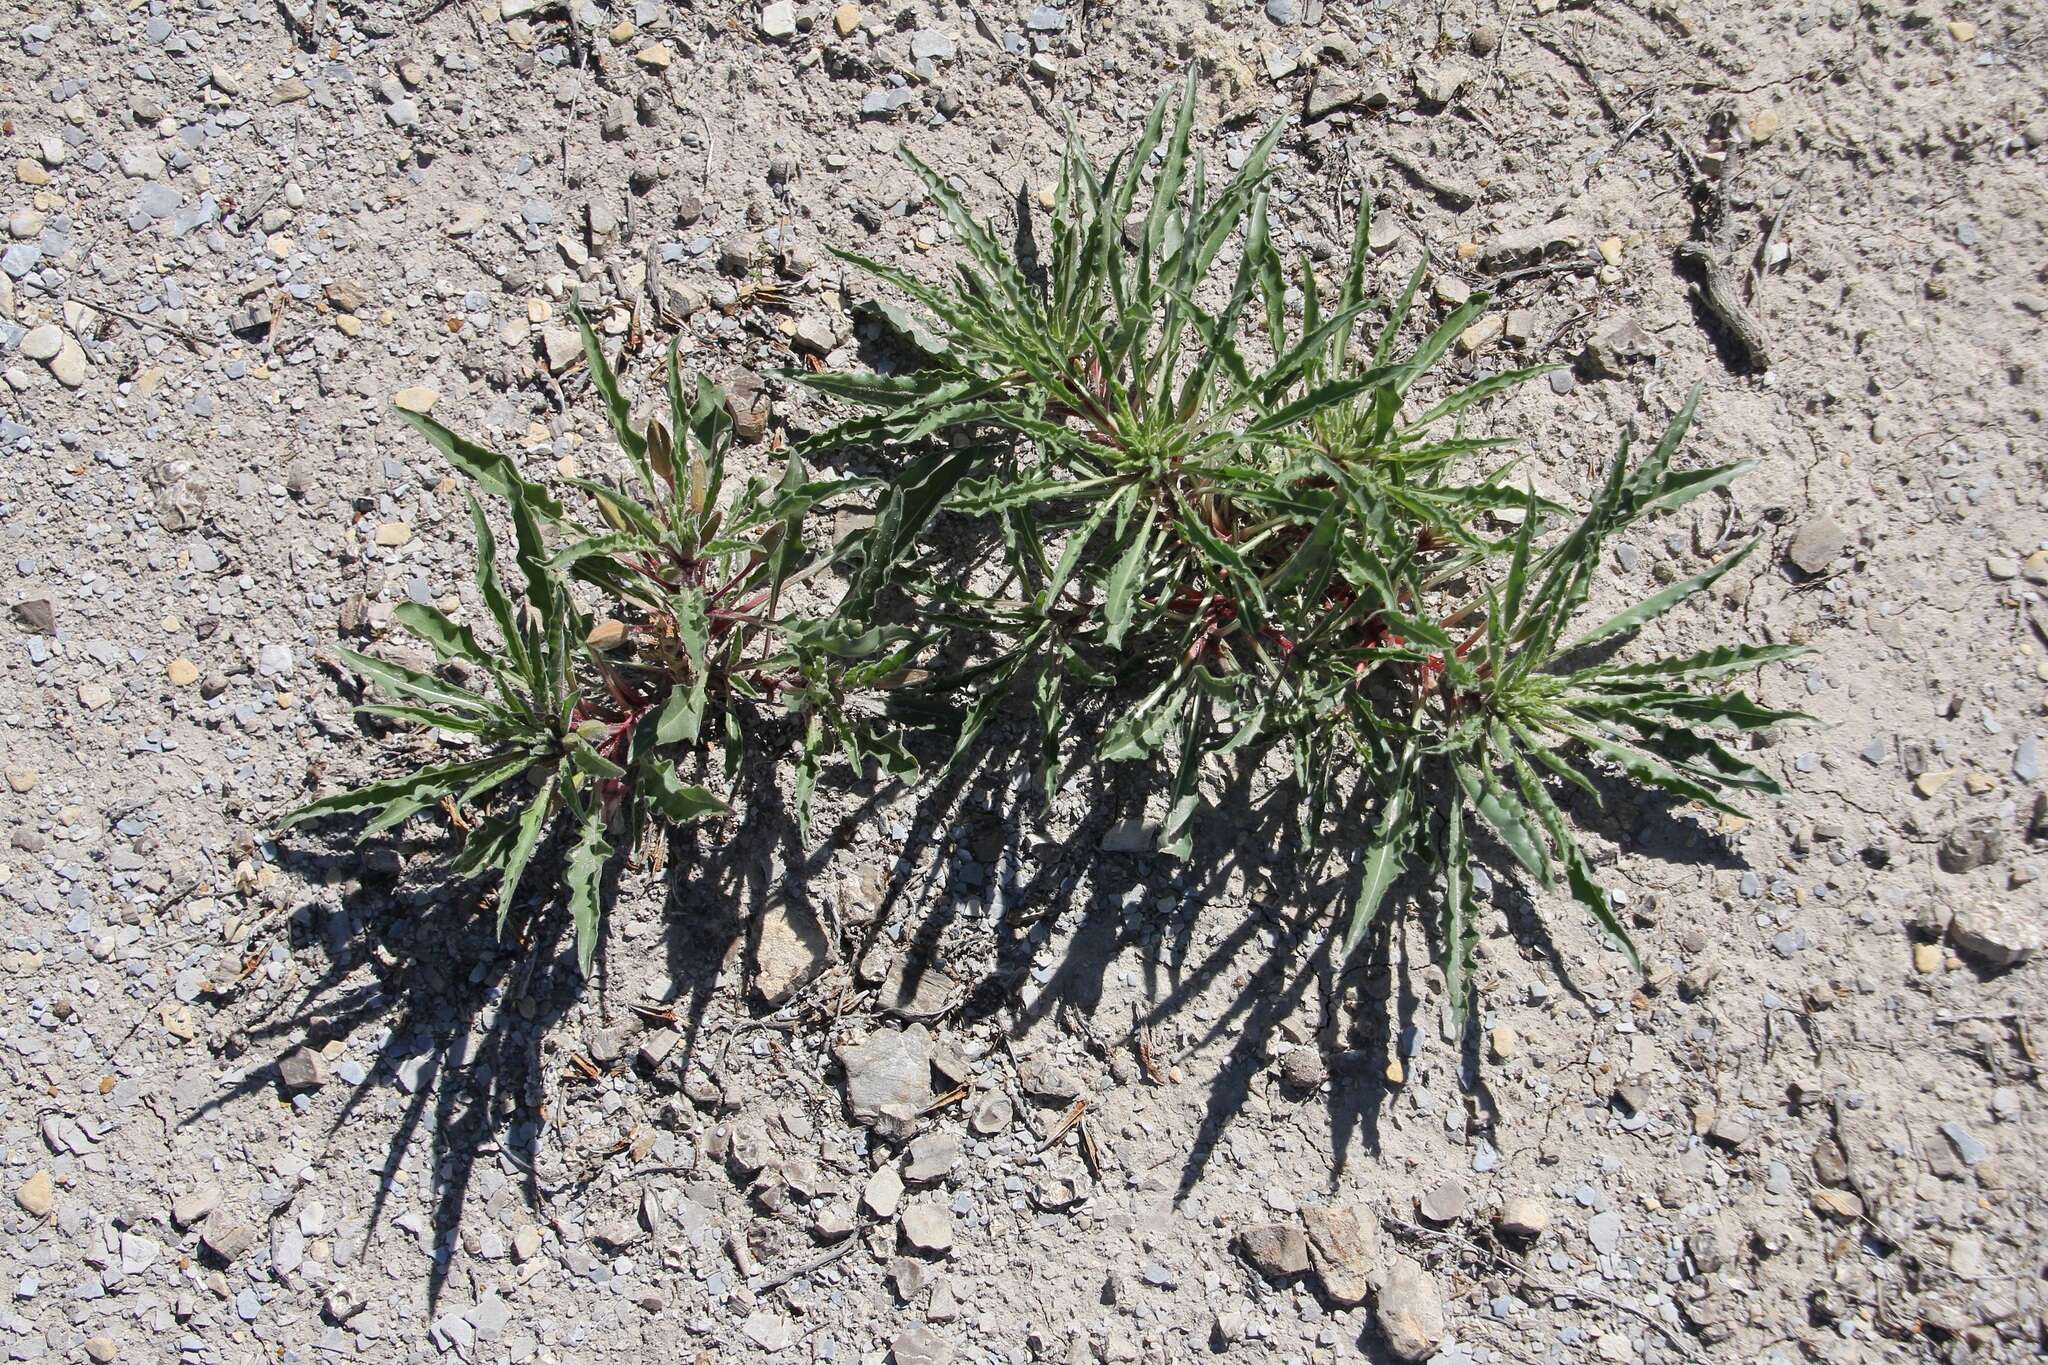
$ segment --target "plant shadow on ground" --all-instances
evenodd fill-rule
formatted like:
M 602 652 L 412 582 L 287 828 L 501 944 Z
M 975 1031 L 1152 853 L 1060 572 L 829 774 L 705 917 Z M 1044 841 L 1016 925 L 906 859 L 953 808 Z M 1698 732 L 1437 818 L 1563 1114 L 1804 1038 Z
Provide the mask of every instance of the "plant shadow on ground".
M 1400 887 L 1347 961 L 1338 934 L 1357 892 L 1347 862 L 1302 847 L 1291 778 L 1259 786 L 1256 760 L 1238 762 L 1194 828 L 1194 852 L 1182 862 L 1102 850 L 1103 834 L 1122 820 L 1143 817 L 1149 781 L 1134 764 L 1102 763 L 1076 774 L 1076 787 L 1098 794 L 1063 847 L 1027 864 L 1013 855 L 1043 822 L 1036 790 L 1017 782 L 1012 726 L 992 724 L 956 762 L 906 797 L 894 784 L 838 784 L 842 815 L 805 849 L 768 754 L 750 764 L 740 816 L 725 830 L 690 825 L 667 836 L 661 921 L 636 929 L 661 933 L 668 999 L 681 1040 L 661 1069 L 676 1081 L 700 1073 L 722 1090 L 725 1048 L 753 1006 L 724 970 L 754 923 L 779 898 L 809 910 L 832 936 L 834 957 L 850 965 L 886 933 L 912 964 L 950 968 L 962 989 L 946 1017 L 958 1024 L 996 1021 L 1014 1045 L 1057 1027 L 1083 1037 L 1103 1061 L 1179 1021 L 1227 980 L 1223 1009 L 1180 1037 L 1180 1058 L 1224 1046 L 1208 1083 L 1204 1117 L 1178 1175 L 1176 1200 L 1196 1192 L 1220 1143 L 1262 1083 L 1283 1087 L 1267 1063 L 1276 1030 L 1310 1003 L 1329 1080 L 1319 1088 L 1328 1121 L 1333 1191 L 1354 1154 L 1377 1156 L 1392 1064 L 1423 1048 L 1454 1047 L 1471 1137 L 1491 1137 L 1494 1107 L 1485 1086 L 1477 1011 L 1455 1043 L 1440 1042 L 1437 1008 L 1419 977 L 1432 957 L 1432 927 L 1408 922 L 1416 882 Z M 594 1181 L 596 1172 L 543 1180 L 543 1122 L 573 1047 L 553 1046 L 551 1035 L 590 988 L 610 1019 L 633 1005 L 610 987 L 620 925 L 609 924 L 594 983 L 575 971 L 566 903 L 559 894 L 528 910 L 521 944 L 500 944 L 478 884 L 437 880 L 453 841 L 389 839 L 383 847 L 412 852 L 417 879 L 361 878 L 365 856 L 301 837 L 285 848 L 282 861 L 313 884 L 347 883 L 339 898 L 316 897 L 291 920 L 296 948 L 318 947 L 325 970 L 295 994 L 300 1006 L 245 1021 L 234 1046 L 261 1061 L 180 1124 L 282 1084 L 276 1062 L 293 1047 L 382 1033 L 377 1059 L 329 1124 L 329 1139 L 391 1096 L 399 1107 L 364 1236 L 380 1236 L 387 1200 L 417 1142 L 432 1143 L 429 1305 L 443 1293 L 480 1160 L 516 1168 L 527 1206 L 540 1209 Z M 1606 809 L 1635 812 L 1634 843 L 1649 854 L 1727 867 L 1741 864 L 1670 802 L 1620 782 L 1600 784 Z M 901 820 L 878 902 L 858 923 L 841 920 L 831 885 L 835 856 L 885 805 Z M 1506 862 L 1491 856 L 1493 899 L 1522 950 L 1545 960 L 1575 999 L 1570 957 L 1551 942 L 1538 909 Z M 1005 849 L 983 885 L 963 886 L 943 850 L 963 820 Z M 1101 1024 L 1111 973 L 1135 948 L 1144 1002 L 1112 1029 Z M 1361 789 L 1334 822 L 1339 830 L 1366 828 L 1370 793 Z M 623 858 L 615 857 L 606 882 L 615 909 Z M 985 966 L 966 974 L 956 965 L 968 954 Z M 1255 906 L 1245 892 L 1255 881 L 1268 888 Z M 1156 891 L 1171 887 L 1170 909 L 1158 911 Z

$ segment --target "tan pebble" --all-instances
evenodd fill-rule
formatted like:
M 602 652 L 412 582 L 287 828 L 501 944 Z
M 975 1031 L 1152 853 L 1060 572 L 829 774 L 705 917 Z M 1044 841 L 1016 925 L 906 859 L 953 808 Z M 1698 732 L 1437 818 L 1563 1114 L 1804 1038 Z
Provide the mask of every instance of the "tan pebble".
M 89 710 L 97 711 L 111 704 L 113 698 L 110 689 L 103 684 L 96 682 L 87 682 L 80 685 L 78 695 L 80 702 Z
M 18 1205 L 25 1211 L 38 1218 L 47 1216 L 54 1208 L 54 1179 L 47 1169 L 35 1171 L 17 1190 L 15 1197 Z
M 1598 245 L 1599 254 L 1609 266 L 1617 266 L 1621 263 L 1623 252 L 1623 242 L 1619 236 L 1611 236 L 1601 240 Z
M 1914 969 L 1921 974 L 1930 974 L 1940 971 L 1943 965 L 1943 954 L 1938 945 L 1922 943 L 1914 945 L 1912 954 Z
M 1475 241 L 1467 240 L 1457 244 L 1455 251 L 1457 258 L 1462 261 L 1475 259 L 1480 253 L 1480 245 Z
M 22 183 L 35 186 L 48 185 L 51 179 L 46 169 L 36 161 L 26 157 L 16 160 L 16 177 Z
M 1405 1071 L 1398 1057 L 1390 1058 L 1385 1069 L 1385 1077 L 1388 1082 L 1394 1084 L 1401 1084 L 1405 1078 Z
M 405 411 L 421 414 L 429 412 L 439 398 L 438 391 L 426 385 L 415 385 L 400 390 L 393 397 L 394 405 Z
M 1913 785 L 1918 794 L 1924 798 L 1931 798 L 1940 792 L 1955 776 L 1955 770 L 1949 769 L 1923 773 L 1914 779 Z
M 1781 116 L 1774 110 L 1764 110 L 1753 117 L 1748 124 L 1749 132 L 1753 141 L 1760 143 L 1767 141 L 1779 131 L 1782 125 Z
M 1462 331 L 1457 340 L 1457 347 L 1461 354 L 1473 354 L 1502 335 L 1506 322 L 1500 314 L 1483 316 Z
M 1510 1026 L 1502 1023 L 1489 1032 L 1489 1043 L 1494 1059 L 1503 1062 L 1510 1060 L 1519 1054 L 1519 1038 Z
M 591 648 L 601 651 L 617 649 L 625 642 L 627 631 L 625 624 L 612 618 L 598 622 L 588 633 L 587 642 Z
M 291 247 L 290 239 L 286 234 L 276 233 L 266 238 L 266 249 L 276 259 L 281 261 L 286 259 L 289 255 Z
M 631 40 L 637 32 L 637 27 L 631 19 L 622 19 L 610 32 L 609 37 L 614 44 L 621 45 Z
M 861 24 L 862 14 L 858 6 L 850 3 L 839 5 L 833 12 L 833 23 L 835 31 L 839 37 L 846 38 Z
M 363 329 L 361 322 L 352 315 L 342 314 L 336 316 L 335 322 L 336 328 L 353 339 L 361 336 Z
M 528 321 L 536 325 L 550 321 L 553 316 L 551 303 L 547 299 L 534 298 L 527 301 L 526 308 Z
M 1997 785 L 1996 779 L 1986 773 L 1972 772 L 1965 776 L 1965 789 L 1972 795 L 1983 795 L 1995 789 Z
M 375 532 L 374 538 L 377 545 L 388 548 L 401 547 L 409 542 L 412 537 L 412 530 L 407 523 L 400 521 L 391 521 L 379 524 Z
M 25 794 L 32 790 L 36 784 L 38 775 L 33 769 L 10 765 L 5 771 L 5 779 L 10 790 L 17 794 Z
M 190 660 L 181 657 L 172 659 L 166 666 L 166 676 L 174 686 L 186 687 L 196 683 L 199 677 L 199 670 Z
M 1977 33 L 1978 27 L 1974 22 L 1964 19 L 1953 19 L 1946 25 L 1951 36 L 1957 43 L 1967 43 L 1972 41 Z
M 672 51 L 667 43 L 654 43 L 640 50 L 635 56 L 635 60 L 644 66 L 654 70 L 664 70 L 672 63 Z

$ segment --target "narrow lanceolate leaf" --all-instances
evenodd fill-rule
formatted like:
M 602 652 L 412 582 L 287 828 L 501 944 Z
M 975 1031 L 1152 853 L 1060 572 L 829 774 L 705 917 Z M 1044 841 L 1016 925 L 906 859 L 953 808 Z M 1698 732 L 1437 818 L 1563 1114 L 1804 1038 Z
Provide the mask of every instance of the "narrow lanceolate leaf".
M 1767 664 L 1796 658 L 1812 652 L 1810 646 L 1737 644 L 1711 648 L 1691 655 L 1668 657 L 1635 664 L 1599 666 L 1573 674 L 1575 681 L 1598 680 L 1620 682 L 1636 679 L 1678 682 L 1720 678 Z
M 399 417 L 415 428 L 453 465 L 487 491 L 508 501 L 523 499 L 540 515 L 551 521 L 560 521 L 563 515 L 562 507 L 542 486 L 527 479 L 511 457 L 492 451 L 456 434 L 423 414 L 397 409 Z
M 456 624 L 435 607 L 408 600 L 394 609 L 393 618 L 395 622 L 428 645 L 441 660 L 467 663 L 490 673 L 503 691 L 510 693 L 513 689 L 512 679 L 501 660 L 486 649 L 477 639 L 469 626 Z
M 1132 535 L 1106 582 L 1104 610 L 1105 643 L 1113 648 L 1120 645 L 1133 619 L 1135 604 L 1150 556 L 1151 537 L 1157 510 L 1155 505 L 1148 508 L 1136 532 Z
M 1612 907 L 1605 890 L 1593 875 L 1591 866 L 1567 826 L 1564 815 L 1544 787 L 1539 776 L 1519 753 L 1509 755 L 1521 793 L 1549 834 L 1565 870 L 1565 882 L 1574 898 L 1585 908 L 1608 939 L 1625 953 L 1634 969 L 1641 972 L 1641 961 L 1636 945 Z M 1544 755 L 1546 750 L 1532 746 L 1529 752 Z
M 510 599 L 497 575 L 495 539 L 479 504 L 472 495 L 467 497 L 477 548 L 476 584 L 504 642 L 513 667 L 530 691 L 538 686 L 532 663 Z
M 401 776 L 322 798 L 292 811 L 281 818 L 280 827 L 288 828 L 307 821 L 334 816 L 355 815 L 408 805 L 415 812 L 439 801 L 444 796 L 451 797 L 502 762 L 502 755 L 493 755 L 487 758 L 421 768 Z
M 471 691 L 443 681 L 437 676 L 347 648 L 337 651 L 351 669 L 397 696 L 406 697 L 437 707 L 475 714 L 484 714 L 490 709 L 487 699 Z
M 631 406 L 620 388 L 617 376 L 604 355 L 601 341 L 585 316 L 579 300 L 574 300 L 570 309 L 579 332 L 586 361 L 595 387 L 605 406 L 605 414 L 616 440 L 651 488 L 654 481 L 646 464 L 646 439 L 631 426 Z
M 497 896 L 497 931 L 502 938 L 524 872 L 538 843 L 554 802 L 558 778 L 551 776 L 534 799 L 519 816 L 515 834 L 502 866 Z
M 1472 900 L 1472 889 L 1463 802 L 1453 798 L 1449 803 L 1443 861 L 1442 913 L 1440 919 L 1440 940 L 1447 999 L 1451 1010 L 1452 1042 L 1464 1035 L 1471 990 L 1471 974 L 1477 942 L 1476 915 Z
M 1757 542 L 1752 540 L 1740 549 L 1699 574 L 1668 586 L 1609 618 L 1564 647 L 1562 652 L 1567 653 L 1635 628 L 1655 619 L 1679 603 L 1712 585 L 1742 562 L 1753 550 Z
M 613 851 L 606 839 L 602 803 L 593 800 L 583 817 L 577 840 L 569 859 L 565 875 L 579 971 L 588 976 L 594 959 L 600 931 L 603 905 L 602 883 L 605 865 Z
M 1158 840 L 1158 851 L 1165 856 L 1184 860 L 1192 851 L 1192 819 L 1199 802 L 1197 784 L 1202 753 L 1201 741 L 1206 727 L 1207 703 L 1199 701 L 1190 710 L 1184 731 L 1174 775 L 1169 789 L 1167 809 Z
M 1477 812 L 1516 859 L 1544 885 L 1549 885 L 1549 869 L 1539 833 L 1529 822 L 1520 804 L 1485 764 L 1459 760 L 1453 762 L 1453 771 L 1467 803 Z
M 826 732 L 822 716 L 814 710 L 808 718 L 798 758 L 794 784 L 795 812 L 800 844 L 807 847 L 810 841 L 813 797 L 818 779 L 826 740 Z
M 1396 785 L 1383 805 L 1379 825 L 1364 858 L 1360 890 L 1343 943 L 1344 955 L 1351 953 L 1366 934 L 1391 888 L 1405 869 L 1413 815 L 1414 794 L 1409 784 L 1410 774 L 1405 764 L 1396 776 Z

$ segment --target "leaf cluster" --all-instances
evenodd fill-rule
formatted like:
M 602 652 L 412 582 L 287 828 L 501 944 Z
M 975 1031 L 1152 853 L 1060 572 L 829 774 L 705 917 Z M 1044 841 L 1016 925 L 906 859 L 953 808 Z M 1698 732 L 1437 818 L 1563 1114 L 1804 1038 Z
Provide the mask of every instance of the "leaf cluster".
M 1595 802 L 1616 777 L 1716 810 L 1776 784 L 1743 754 L 1743 736 L 1790 719 L 1727 684 L 1796 650 L 1735 644 L 1640 662 L 1613 662 L 1633 634 L 1735 569 L 1748 547 L 1588 628 L 1580 623 L 1613 537 L 1731 482 L 1744 466 L 1676 467 L 1697 394 L 1641 459 L 1624 443 L 1580 514 L 1516 486 L 1505 440 L 1467 430 L 1480 405 L 1545 371 L 1540 365 L 1447 384 L 1445 357 L 1490 301 L 1480 294 L 1426 328 L 1414 326 L 1426 257 L 1391 299 L 1370 293 L 1369 209 L 1362 206 L 1338 277 L 1283 259 L 1270 225 L 1271 128 L 1217 185 L 1195 143 L 1193 85 L 1155 104 L 1135 143 L 1098 169 L 1076 138 L 1063 159 L 1042 271 L 972 213 L 951 181 L 904 150 L 965 258 L 942 283 L 858 254 L 842 258 L 911 303 L 875 302 L 870 312 L 914 338 L 921 363 L 904 373 L 792 373 L 854 414 L 789 451 L 779 481 L 730 476 L 732 424 L 715 389 L 667 362 L 664 411 L 641 423 L 580 310 L 588 367 L 628 477 L 570 482 L 587 510 L 573 513 L 514 464 L 418 416 L 409 420 L 511 515 L 519 579 L 501 583 L 487 519 L 476 508 L 477 585 L 501 643 L 490 645 L 428 608 L 402 607 L 395 617 L 471 683 L 351 653 L 351 665 L 396 700 L 367 708 L 460 737 L 477 755 L 313 803 L 287 818 L 368 813 L 373 833 L 435 806 L 479 813 L 456 868 L 499 878 L 500 924 L 537 846 L 554 835 L 571 844 L 567 876 L 582 961 L 594 951 L 605 861 L 649 827 L 729 813 L 732 799 L 681 774 L 736 771 L 739 749 L 769 716 L 791 722 L 797 819 L 805 838 L 820 767 L 832 758 L 915 781 L 901 725 L 942 726 L 957 759 L 1008 705 L 1029 716 L 1039 791 L 1049 805 L 1088 762 L 1143 762 L 1163 780 L 1157 851 L 1187 857 L 1205 770 L 1232 755 L 1284 754 L 1297 782 L 1302 833 L 1353 858 L 1359 893 L 1341 927 L 1346 948 L 1358 944 L 1406 874 L 1425 879 L 1432 933 L 1459 1021 L 1470 993 L 1481 851 L 1488 844 L 1542 885 L 1557 881 L 1633 963 L 1638 952 L 1572 829 L 1565 788 Z M 864 528 L 825 544 L 807 526 L 842 502 L 872 509 Z M 886 473 L 875 480 L 814 475 L 851 454 Z M 1338 816 L 1345 792 L 1364 794 L 1363 819 Z M 609 614 L 593 627 L 578 593 L 599 598 Z

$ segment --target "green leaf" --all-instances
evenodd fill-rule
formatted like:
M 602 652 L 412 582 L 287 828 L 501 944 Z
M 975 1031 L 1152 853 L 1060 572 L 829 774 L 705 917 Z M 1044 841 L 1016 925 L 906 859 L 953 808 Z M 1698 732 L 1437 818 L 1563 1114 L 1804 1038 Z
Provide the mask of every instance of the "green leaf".
M 1635 664 L 1598 666 L 1572 674 L 1574 683 L 1586 685 L 1598 680 L 1652 679 L 1686 681 L 1719 678 L 1772 663 L 1801 657 L 1812 652 L 1810 646 L 1737 644 L 1715 647 L 1689 655 L 1668 657 Z M 1792 718 L 1793 713 L 1777 713 L 1783 718 Z
M 690 823 L 709 815 L 728 816 L 732 814 L 730 805 L 704 786 L 682 783 L 673 761 L 656 755 L 650 750 L 643 754 L 640 765 L 641 791 L 665 819 L 677 825 Z
M 1414 793 L 1411 786 L 1412 772 L 1405 761 L 1382 807 L 1379 825 L 1366 851 L 1360 890 L 1341 949 L 1346 957 L 1355 950 L 1374 921 L 1389 890 L 1404 871 L 1413 818 Z
M 1522 793 L 1545 827 L 1565 868 L 1567 887 L 1610 940 L 1625 953 L 1634 969 L 1641 973 L 1641 960 L 1636 945 L 1613 909 L 1605 889 L 1592 874 L 1591 866 L 1567 827 L 1564 816 L 1529 765 L 1517 752 L 1508 755 Z M 1542 755 L 1545 750 L 1532 746 L 1530 752 Z
M 434 707 L 442 707 L 478 715 L 488 714 L 491 708 L 487 699 L 468 690 L 443 681 L 434 675 L 344 647 L 338 650 L 339 655 L 355 672 L 396 695 L 412 698 Z
M 477 547 L 476 584 L 503 640 L 514 669 L 525 682 L 530 692 L 537 693 L 539 685 L 512 603 L 497 575 L 496 542 L 480 506 L 473 495 L 466 495 Z M 516 694 L 507 700 L 522 702 Z
M 518 888 L 554 802 L 558 778 L 551 776 L 536 797 L 519 816 L 515 837 L 503 862 L 498 890 L 497 932 L 502 937 L 513 906 Z
M 622 766 L 601 754 L 581 735 L 573 732 L 564 739 L 564 748 L 569 758 L 579 770 L 594 778 L 601 780 L 614 780 L 624 776 L 625 770 Z
M 689 682 L 674 684 L 656 720 L 655 739 L 658 744 L 695 744 L 699 737 L 706 705 L 706 677 L 700 670 Z
M 394 408 L 399 417 L 417 430 L 454 466 L 487 491 L 510 502 L 524 500 L 539 514 L 551 521 L 560 521 L 564 515 L 561 506 L 542 486 L 525 478 L 511 457 L 489 450 L 450 431 L 426 415 Z
M 1156 504 L 1148 506 L 1137 530 L 1130 538 L 1106 582 L 1103 615 L 1105 623 L 1105 643 L 1112 648 L 1118 647 L 1132 622 L 1136 601 L 1150 557 L 1151 537 L 1157 511 Z
M 578 838 L 569 859 L 565 877 L 569 893 L 569 908 L 574 928 L 576 954 L 579 970 L 587 977 L 594 961 L 603 907 L 602 883 L 605 865 L 613 851 L 606 839 L 602 804 L 593 801 L 583 816 Z
M 1563 653 L 1568 654 L 1604 639 L 1636 628 L 1660 616 L 1681 602 L 1712 585 L 1738 565 L 1753 551 L 1757 542 L 1753 540 L 1698 575 L 1670 585 L 1617 613 L 1564 647 Z
M 794 784 L 795 810 L 800 844 L 806 848 L 810 844 L 812 805 L 826 739 L 826 732 L 822 717 L 815 711 L 808 716 L 799 755 Z
M 1515 858 L 1545 886 L 1549 885 L 1550 877 L 1548 861 L 1544 854 L 1540 837 L 1528 821 L 1519 803 L 1486 765 L 1454 759 L 1453 771 L 1467 803 L 1478 813 Z
M 1453 1042 L 1463 1037 L 1469 1009 L 1473 960 L 1477 945 L 1476 913 L 1471 902 L 1472 888 L 1462 802 L 1452 800 L 1448 807 L 1445 845 L 1443 853 L 1444 882 L 1439 933 L 1447 1001 L 1451 1010 Z
M 493 755 L 485 758 L 419 768 L 407 774 L 322 798 L 287 813 L 279 820 L 280 828 L 290 828 L 304 822 L 338 816 L 404 809 L 409 816 L 463 790 L 468 784 L 503 763 L 502 755 Z

